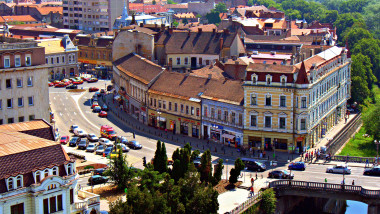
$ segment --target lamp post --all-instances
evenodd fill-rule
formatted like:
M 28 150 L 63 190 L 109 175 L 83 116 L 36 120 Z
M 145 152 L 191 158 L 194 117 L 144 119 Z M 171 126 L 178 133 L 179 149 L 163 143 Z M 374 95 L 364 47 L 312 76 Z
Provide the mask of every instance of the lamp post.
M 375 140 L 374 139 L 374 143 L 375 143 L 377 147 L 377 151 L 376 162 L 376 166 L 378 163 L 378 157 L 379 159 L 378 155 L 379 157 L 378 152 L 379 148 L 380 140 L 379 141 Z
M 226 159 L 226 181 L 228 181 L 228 159 Z

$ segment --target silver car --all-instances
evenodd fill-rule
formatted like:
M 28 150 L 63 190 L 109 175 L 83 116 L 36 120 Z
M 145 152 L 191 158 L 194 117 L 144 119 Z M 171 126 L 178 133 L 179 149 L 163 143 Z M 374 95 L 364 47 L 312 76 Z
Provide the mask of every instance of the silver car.
M 338 164 L 327 168 L 326 171 L 328 173 L 330 173 L 351 174 L 351 168 L 346 164 Z
M 91 133 L 87 135 L 87 137 L 89 140 L 89 141 L 93 142 L 97 142 L 99 139 L 95 134 Z
M 106 146 L 100 144 L 97 148 L 95 152 L 97 154 L 103 155 L 101 154 L 103 154 L 106 147 Z
M 87 152 L 94 152 L 96 149 L 96 144 L 92 143 L 91 143 L 87 146 L 86 151 Z

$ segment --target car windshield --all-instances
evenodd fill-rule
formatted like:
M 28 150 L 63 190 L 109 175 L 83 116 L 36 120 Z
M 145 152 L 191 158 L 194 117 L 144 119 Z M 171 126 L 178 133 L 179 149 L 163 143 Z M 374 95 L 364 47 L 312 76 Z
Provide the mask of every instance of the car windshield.
M 288 174 L 290 173 L 286 170 L 284 170 L 282 171 L 286 174 Z
M 67 138 L 68 137 L 65 136 L 61 137 L 61 140 L 66 140 Z
M 108 152 L 112 150 L 112 149 L 113 148 L 109 147 L 104 150 L 107 152 Z
M 104 149 L 103 145 L 99 145 L 101 146 L 98 146 L 98 150 L 103 150 Z
M 137 142 L 134 142 L 134 145 L 141 145 Z
M 109 131 L 109 134 L 116 134 L 116 132 L 114 131 Z
M 95 147 L 95 145 L 91 144 L 87 147 Z
M 81 130 L 79 130 L 78 133 L 83 133 L 83 131 Z

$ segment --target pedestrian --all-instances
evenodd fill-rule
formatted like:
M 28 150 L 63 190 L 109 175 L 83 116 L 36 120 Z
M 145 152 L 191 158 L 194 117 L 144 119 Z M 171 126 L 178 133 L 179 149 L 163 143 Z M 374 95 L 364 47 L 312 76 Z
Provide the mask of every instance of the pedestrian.
M 263 153 L 261 152 L 259 153 L 260 159 L 263 158 Z
M 365 169 L 367 166 L 367 164 L 369 168 L 369 161 L 370 160 L 366 159 Z
M 327 178 L 325 178 L 325 183 L 327 183 Z
M 251 178 L 251 186 L 254 186 L 254 178 Z
M 263 154 L 264 159 L 266 156 L 266 151 L 264 149 Z
M 353 187 L 355 185 L 355 181 L 353 179 L 352 183 Z
M 135 140 L 135 132 L 133 132 L 133 137 Z
M 254 186 L 250 187 L 250 190 L 251 198 L 254 194 L 254 188 L 253 187 Z

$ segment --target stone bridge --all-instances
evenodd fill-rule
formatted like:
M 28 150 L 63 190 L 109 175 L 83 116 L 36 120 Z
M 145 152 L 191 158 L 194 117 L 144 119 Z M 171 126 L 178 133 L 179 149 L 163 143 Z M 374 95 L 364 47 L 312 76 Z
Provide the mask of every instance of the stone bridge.
M 269 184 L 269 187 L 274 189 L 279 199 L 283 196 L 294 196 L 324 198 L 333 199 L 350 200 L 359 201 L 368 204 L 368 214 L 380 214 L 380 190 L 374 190 L 366 189 L 360 186 L 323 183 L 302 181 L 292 180 L 277 180 L 279 181 L 274 181 Z M 289 203 L 289 201 L 281 201 L 280 199 L 279 204 L 280 206 L 284 206 L 283 210 L 292 206 Z

